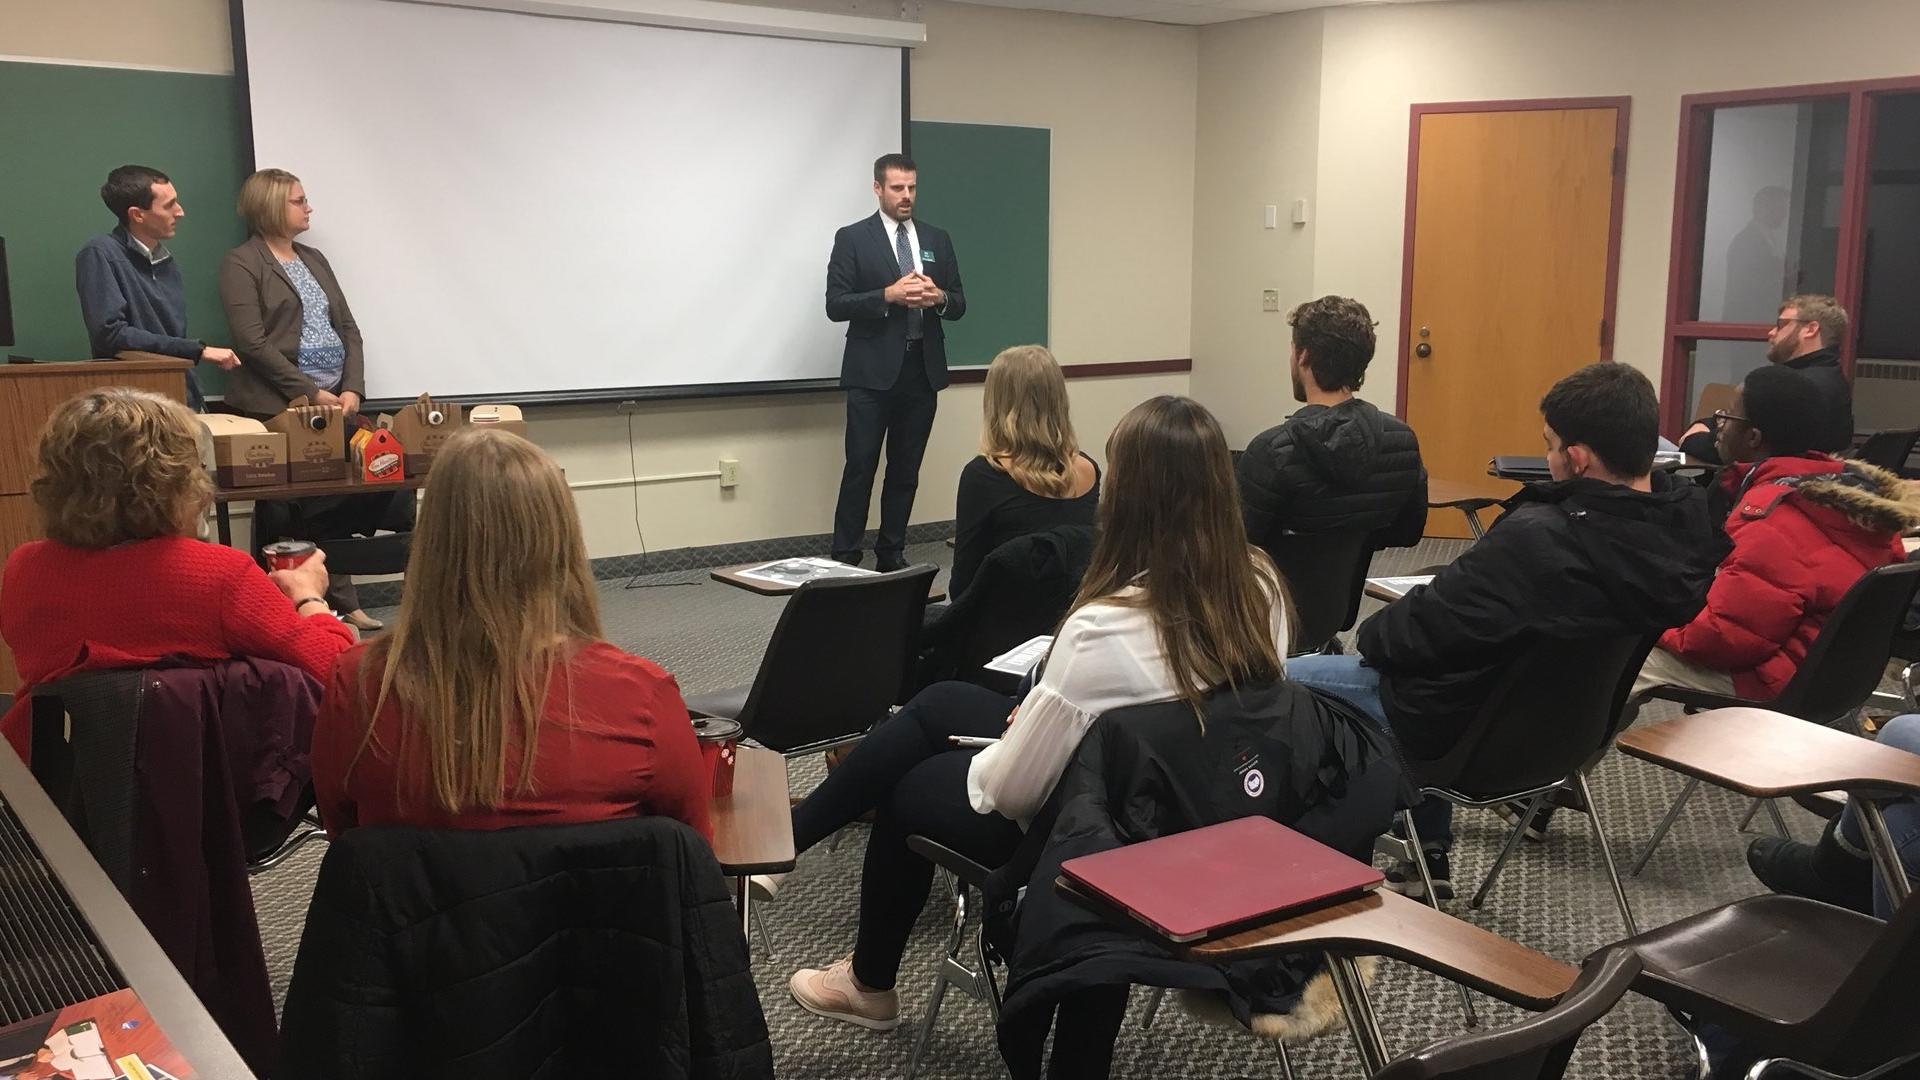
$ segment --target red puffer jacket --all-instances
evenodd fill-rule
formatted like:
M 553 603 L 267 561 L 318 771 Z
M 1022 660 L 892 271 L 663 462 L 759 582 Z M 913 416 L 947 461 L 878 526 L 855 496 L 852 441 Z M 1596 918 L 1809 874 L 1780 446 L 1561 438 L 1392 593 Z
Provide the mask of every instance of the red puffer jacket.
M 1687 624 L 1666 631 L 1659 646 L 1702 665 L 1731 673 L 1738 695 L 1765 700 L 1777 696 L 1796 673 L 1811 644 L 1844 593 L 1868 570 L 1904 559 L 1899 533 L 1920 524 L 1920 506 L 1895 474 L 1871 466 L 1812 453 L 1802 456 L 1774 457 L 1724 470 L 1721 478 L 1735 498 L 1725 529 L 1734 547 L 1719 569 L 1703 609 Z

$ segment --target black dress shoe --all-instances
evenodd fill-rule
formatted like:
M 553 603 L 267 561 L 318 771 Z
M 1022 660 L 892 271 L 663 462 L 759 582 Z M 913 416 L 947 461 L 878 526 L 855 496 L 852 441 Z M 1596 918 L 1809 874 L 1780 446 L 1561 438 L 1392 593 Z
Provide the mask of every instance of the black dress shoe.
M 1870 861 L 1859 858 L 1840 848 L 1833 834 L 1835 823 L 1830 822 L 1818 844 L 1808 844 L 1772 837 L 1755 839 L 1748 848 L 1747 861 L 1756 878 L 1773 891 L 1813 899 L 1868 914 L 1872 913 L 1873 870 Z
M 905 569 L 910 565 L 901 554 L 884 554 L 876 553 L 877 569 L 883 573 L 889 573 Z
M 858 551 L 832 553 L 830 557 L 835 561 L 852 566 L 858 566 L 862 560 L 862 553 Z

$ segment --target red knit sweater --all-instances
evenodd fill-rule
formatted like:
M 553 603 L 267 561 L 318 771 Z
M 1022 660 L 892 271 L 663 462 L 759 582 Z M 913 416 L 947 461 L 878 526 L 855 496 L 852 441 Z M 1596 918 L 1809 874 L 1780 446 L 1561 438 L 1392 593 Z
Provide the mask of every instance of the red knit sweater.
M 353 631 L 325 612 L 302 616 L 245 551 L 183 537 L 165 537 L 125 543 L 107 549 L 82 549 L 47 540 L 30 542 L 13 551 L 0 578 L 0 633 L 12 650 L 22 679 L 14 707 L 0 721 L 0 730 L 25 760 L 31 736 L 27 692 L 37 685 L 82 670 L 137 667 L 170 655 L 210 661 L 236 657 L 269 659 L 295 665 L 325 681 L 338 654 L 354 644 Z

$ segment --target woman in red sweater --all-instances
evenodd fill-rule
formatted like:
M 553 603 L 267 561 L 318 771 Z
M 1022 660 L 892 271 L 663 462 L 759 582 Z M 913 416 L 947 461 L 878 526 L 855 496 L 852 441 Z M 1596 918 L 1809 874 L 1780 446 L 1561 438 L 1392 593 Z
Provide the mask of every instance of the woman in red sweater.
M 168 655 L 212 661 L 241 656 L 282 661 L 325 679 L 337 655 L 355 642 L 356 634 L 327 611 L 324 555 L 317 554 L 295 569 L 264 573 L 246 552 L 198 540 L 213 490 L 198 455 L 198 423 L 182 404 L 158 395 L 120 387 L 80 393 L 55 410 L 40 440 L 32 494 L 48 539 L 24 544 L 8 557 L 0 587 L 0 633 L 12 650 L 22 681 L 14 706 L 0 721 L 0 731 L 26 760 L 31 734 L 28 694 L 36 685 L 79 671 L 143 666 Z
M 671 675 L 605 642 L 578 516 L 563 476 L 550 457 L 518 435 L 470 427 L 449 440 L 436 460 L 414 533 L 403 605 L 389 635 L 341 656 L 317 717 L 312 762 L 318 805 L 328 831 L 383 824 L 485 829 L 529 824 L 586 822 L 638 814 L 673 816 L 711 838 L 708 809 L 710 785 L 683 699 Z

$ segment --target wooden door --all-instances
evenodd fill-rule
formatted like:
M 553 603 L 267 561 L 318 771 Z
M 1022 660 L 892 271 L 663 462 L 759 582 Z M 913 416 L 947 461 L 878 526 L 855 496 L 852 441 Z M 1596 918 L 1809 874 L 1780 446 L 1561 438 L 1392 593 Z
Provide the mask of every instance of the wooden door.
M 1558 377 L 1610 354 L 1610 290 L 1620 165 L 1624 160 L 1620 106 L 1418 113 L 1404 373 L 1405 415 L 1418 436 L 1430 475 L 1503 495 L 1514 488 L 1486 477 L 1487 461 L 1496 454 L 1544 454 L 1537 402 Z M 1468 536 L 1459 515 L 1435 513 L 1429 522 L 1429 534 Z

